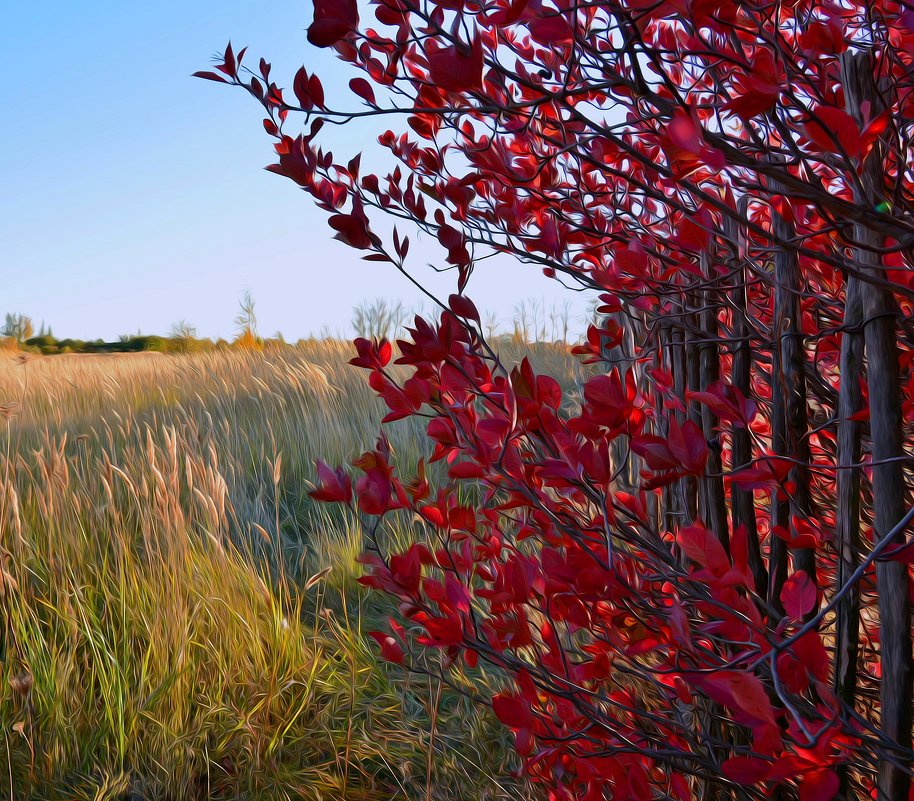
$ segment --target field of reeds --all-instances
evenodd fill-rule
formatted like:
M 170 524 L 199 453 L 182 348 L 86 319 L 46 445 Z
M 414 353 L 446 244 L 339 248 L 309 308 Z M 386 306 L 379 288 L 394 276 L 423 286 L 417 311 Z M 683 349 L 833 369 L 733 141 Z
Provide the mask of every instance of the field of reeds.
M 203 353 L 0 357 L 0 651 L 3 673 L 0 685 L 0 794 L 15 799 L 427 799 L 506 799 L 535 797 L 512 776 L 517 768 L 505 733 L 472 697 L 496 688 L 499 678 L 480 670 L 452 686 L 379 663 L 368 631 L 383 626 L 387 600 L 364 593 L 356 582 L 362 533 L 347 511 L 312 503 L 308 496 L 315 458 L 343 464 L 375 441 L 382 410 L 358 370 L 347 365 L 349 343 L 311 341 L 293 347 Z M 413 463 L 424 449 L 420 429 L 406 420 L 388 430 L 397 458 Z M 573 360 L 562 346 L 528 346 L 553 374 L 574 375 Z M 386 534 L 391 544 L 424 534 L 407 522 Z

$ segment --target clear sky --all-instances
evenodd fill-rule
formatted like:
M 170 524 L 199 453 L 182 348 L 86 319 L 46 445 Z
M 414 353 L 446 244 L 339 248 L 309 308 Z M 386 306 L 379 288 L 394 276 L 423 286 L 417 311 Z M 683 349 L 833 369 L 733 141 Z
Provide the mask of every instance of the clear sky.
M 44 3 L 0 2 L 0 39 L 5 65 L 0 91 L 0 313 L 14 310 L 50 324 L 57 336 L 115 338 L 122 333 L 165 333 L 174 322 L 185 317 L 205 336 L 230 336 L 241 292 L 249 289 L 256 300 L 261 332 L 296 338 L 326 328 L 345 333 L 355 303 L 384 296 L 414 305 L 418 296 L 391 267 L 363 262 L 358 253 L 335 241 L 322 213 L 290 182 L 261 169 L 272 160 L 270 139 L 263 133 L 257 105 L 241 92 L 189 77 L 194 70 L 210 68 L 212 55 L 231 39 L 236 46 L 249 45 L 253 57 L 267 56 L 285 86 L 301 63 L 324 78 L 329 96 L 351 76 L 344 65 L 306 43 L 305 30 L 311 16 L 310 0 L 155 0 L 50 0 Z M 479 305 L 507 320 L 519 299 L 535 299 L 548 305 L 572 299 L 576 319 L 582 317 L 585 301 L 538 274 L 534 268 L 502 261 L 480 266 L 468 289 Z M 333 131 L 331 145 L 338 159 L 350 157 L 372 138 L 364 131 Z M 420 276 L 442 289 L 455 279 L 435 280 L 422 265 L 439 253 L 420 246 L 412 263 Z

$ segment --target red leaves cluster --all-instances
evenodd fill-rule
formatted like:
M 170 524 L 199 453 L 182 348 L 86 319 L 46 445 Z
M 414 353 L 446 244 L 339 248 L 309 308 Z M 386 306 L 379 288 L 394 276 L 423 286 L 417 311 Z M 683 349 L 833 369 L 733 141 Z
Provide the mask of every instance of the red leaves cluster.
M 687 420 L 681 427 L 676 418 L 671 418 L 666 436 L 642 435 L 633 439 L 630 445 L 633 451 L 643 457 L 653 477 L 647 486 L 653 487 L 668 483 L 684 476 L 701 474 L 707 461 L 708 451 L 702 432 L 693 420 Z
M 316 75 L 309 75 L 302 66 L 296 74 L 293 84 L 293 90 L 302 108 L 306 111 L 310 111 L 315 107 L 324 108 L 324 93 L 322 85 L 319 79 Z
M 715 381 L 702 391 L 694 391 L 689 393 L 689 398 L 703 404 L 715 413 L 721 422 L 743 428 L 747 428 L 757 414 L 757 402 L 746 398 L 738 388 L 729 383 L 721 381 Z
M 328 220 L 330 226 L 336 231 L 335 238 L 357 249 L 364 250 L 379 246 L 381 240 L 369 229 L 369 221 L 360 204 L 356 201 L 350 214 L 335 214 L 330 216 Z
M 370 371 L 370 382 L 396 418 L 406 414 L 401 396 L 409 396 L 410 414 L 432 415 L 426 427 L 435 447 L 431 460 L 448 462 L 448 479 L 434 495 L 423 462 L 414 481 L 403 482 L 389 464 L 385 444 L 356 460 L 355 501 L 343 474 L 319 464 L 317 498 L 355 504 L 369 517 L 409 509 L 435 532 L 435 549 L 416 542 L 403 554 L 366 556 L 364 584 L 397 597 L 405 622 L 390 634 L 374 633 L 384 659 L 402 664 L 412 645 L 442 649 L 448 661 L 475 665 L 480 656 L 515 675 L 520 690 L 493 698 L 496 716 L 515 733 L 517 745 L 536 775 L 547 775 L 560 766 L 584 788 L 603 786 L 624 762 L 646 789 L 660 765 L 646 754 L 629 763 L 627 743 L 641 727 L 637 697 L 612 685 L 615 669 L 637 669 L 640 691 L 675 706 L 704 698 L 719 704 L 734 723 L 752 732 L 753 757 L 734 756 L 724 766 L 732 780 L 782 781 L 800 775 L 810 797 L 829 784 L 838 746 L 822 751 L 819 762 L 797 763 L 809 756 L 782 728 L 783 712 L 772 704 L 769 668 L 773 657 L 782 683 L 799 694 L 815 686 L 823 710 L 833 701 L 818 659 L 823 647 L 818 634 L 810 631 L 791 648 L 780 653 L 754 600 L 744 545 L 734 540 L 731 553 L 705 525 L 682 526 L 665 544 L 645 538 L 646 494 L 607 493 L 612 471 L 606 448 L 620 439 L 642 454 L 649 470 L 645 485 L 668 483 L 655 477 L 697 476 L 705 469 L 709 449 L 695 423 L 671 421 L 667 437 L 646 434 L 645 400 L 627 371 L 593 375 L 585 382 L 582 407 L 571 413 L 560 385 L 524 362 L 506 378 L 489 370 L 482 342 L 455 315 L 474 323 L 479 315 L 471 300 L 455 295 L 435 328 L 418 318 L 396 361 L 413 369 L 409 378 L 391 372 L 391 345 L 359 339 L 354 363 Z M 799 625 L 816 607 L 817 589 L 808 575 L 797 571 L 784 585 L 781 600 L 788 616 Z M 743 427 L 751 420 L 755 408 L 739 394 L 719 384 L 700 398 Z M 547 744 L 573 735 L 582 727 L 600 730 L 592 748 L 612 757 L 608 764 L 576 744 L 574 757 Z M 607 698 L 613 711 L 566 698 L 569 683 Z M 687 743 L 687 734 L 674 719 L 651 716 L 667 741 Z M 706 647 L 711 638 L 731 644 L 718 654 Z M 779 772 L 785 764 L 802 765 L 792 776 Z M 604 487 L 601 504 L 594 506 L 593 488 Z M 458 500 L 466 491 L 477 496 L 472 506 Z M 565 637 L 586 635 L 575 648 Z M 670 571 L 680 557 L 690 568 Z M 644 672 L 645 657 L 657 672 Z
M 867 124 L 861 129 L 854 118 L 842 109 L 829 106 L 821 106 L 814 111 L 805 126 L 805 131 L 814 146 L 824 153 L 838 152 L 856 162 L 866 158 L 878 138 L 884 133 L 889 122 L 889 116 L 887 112 L 881 114 Z

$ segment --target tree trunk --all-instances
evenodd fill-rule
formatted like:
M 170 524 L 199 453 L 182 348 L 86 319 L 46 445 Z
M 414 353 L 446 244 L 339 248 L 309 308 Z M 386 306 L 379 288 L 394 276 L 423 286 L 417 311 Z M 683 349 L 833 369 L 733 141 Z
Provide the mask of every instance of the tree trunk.
M 637 370 L 634 355 L 636 350 L 635 331 L 635 324 L 624 310 L 609 316 L 622 330 L 622 339 L 618 344 L 608 345 L 605 339 L 602 346 L 602 355 L 608 372 L 617 369 L 623 378 L 628 370 Z M 617 473 L 616 480 L 617 485 L 630 492 L 635 491 L 638 485 L 641 462 L 640 457 L 631 452 L 622 438 L 618 438 L 610 443 L 610 457 L 613 471 Z
M 861 470 L 855 466 L 861 458 L 861 423 L 852 418 L 863 406 L 860 377 L 863 366 L 863 339 L 859 329 L 861 320 L 860 285 L 856 278 L 849 277 L 847 282 L 844 321 L 840 357 L 840 381 L 838 405 L 837 480 L 836 538 L 837 560 L 835 591 L 843 587 L 859 564 L 861 547 L 860 524 L 861 498 Z M 856 706 L 860 616 L 860 587 L 855 583 L 836 606 L 834 687 L 836 694 L 850 714 Z M 841 797 L 848 797 L 850 770 L 846 764 L 838 765 Z
M 789 527 L 790 519 L 790 507 L 786 498 L 778 497 L 781 493 L 779 488 L 772 492 L 770 507 L 769 562 L 768 603 L 774 610 L 784 613 L 780 595 L 787 576 L 787 566 L 788 554 L 786 542 L 774 533 L 777 527 L 785 529 Z M 779 349 L 775 340 L 772 356 L 772 378 L 771 395 L 772 399 L 771 432 L 771 445 L 773 454 L 784 454 L 788 452 L 785 406 L 785 387 L 779 377 L 782 371 Z
M 730 552 L 729 528 L 722 472 L 721 443 L 718 429 L 719 419 L 707 405 L 701 405 L 700 420 L 705 440 L 709 443 L 707 464 L 701 480 L 703 515 L 704 521 L 723 546 L 726 553 Z M 717 279 L 711 274 L 717 268 L 710 255 L 706 251 L 702 256 L 702 271 L 709 286 L 700 292 L 701 304 L 698 316 L 702 341 L 699 342 L 699 389 L 703 391 L 720 379 L 719 314 L 719 294 L 714 288 Z
M 861 457 L 861 423 L 851 418 L 864 406 L 859 379 L 862 371 L 863 339 L 859 330 L 861 320 L 860 287 L 858 279 L 851 277 L 847 283 L 844 320 L 840 357 L 840 381 L 838 409 L 837 480 L 836 539 L 838 557 L 835 590 L 841 589 L 858 566 L 860 550 L 861 469 L 849 466 L 858 463 Z M 836 607 L 836 657 L 834 685 L 839 698 L 853 709 L 856 697 L 860 610 L 859 587 L 853 586 Z
M 732 383 L 747 398 L 752 397 L 751 380 L 752 358 L 749 337 L 750 330 L 747 313 L 747 273 L 740 260 L 739 245 L 740 235 L 734 222 L 728 217 L 725 230 L 729 247 L 734 255 L 732 262 L 736 271 L 733 278 L 732 301 L 732 339 L 735 343 L 732 359 Z M 752 490 L 743 490 L 731 484 L 731 497 L 733 529 L 745 528 L 748 545 L 748 563 L 753 576 L 756 593 L 763 599 L 767 598 L 768 573 L 762 557 L 757 525 L 754 496 Z M 734 426 L 731 431 L 731 472 L 748 465 L 752 458 L 751 438 L 748 429 Z
M 693 316 L 690 312 L 689 294 L 685 292 L 682 305 L 678 333 L 680 344 L 674 352 L 676 370 L 673 375 L 675 395 L 685 402 L 687 390 L 694 388 L 698 380 L 698 365 L 695 348 L 694 337 L 690 329 L 694 328 Z M 691 476 L 677 480 L 676 485 L 679 496 L 680 525 L 688 525 L 696 520 L 698 513 L 697 483 Z M 679 423 L 684 422 L 686 418 L 694 415 L 694 408 L 690 416 L 690 405 L 686 402 L 686 414 L 679 414 Z
M 864 282 L 860 287 L 867 364 L 873 465 L 873 499 L 876 539 L 883 539 L 906 514 L 906 487 L 901 458 L 904 454 L 897 333 L 898 308 L 890 290 Z M 880 622 L 881 700 L 881 728 L 884 735 L 903 749 L 911 747 L 912 653 L 910 591 L 907 566 L 903 562 L 886 560 L 876 564 Z M 848 51 L 841 62 L 847 108 L 862 122 L 861 108 L 868 106 L 871 119 L 879 114 L 885 106 L 874 79 L 875 61 L 869 51 Z M 883 752 L 879 768 L 878 795 L 879 801 L 907 801 L 910 782 L 907 767 L 898 756 Z M 871 206 L 883 199 L 884 142 L 877 142 L 862 173 L 858 201 Z M 877 279 L 886 277 L 875 249 L 883 243 L 880 235 L 857 224 L 854 229 L 856 264 Z M 902 541 L 904 532 L 898 532 L 897 541 Z
M 888 293 L 870 285 L 864 291 L 865 340 L 867 357 L 873 464 L 873 486 L 876 540 L 885 537 L 905 514 L 905 482 L 902 468 L 901 409 L 897 344 L 895 337 L 895 315 L 887 316 L 894 308 L 894 301 Z M 881 674 L 881 727 L 884 734 L 904 749 L 911 746 L 912 652 L 908 567 L 900 561 L 879 561 L 876 566 L 880 621 Z M 906 769 L 885 758 L 880 766 L 879 798 L 906 801 L 910 779 Z M 904 539 L 900 531 L 897 541 Z
M 772 425 L 772 446 L 775 454 L 789 458 L 793 462 L 787 476 L 794 489 L 788 500 L 774 499 L 772 503 L 772 524 L 791 529 L 795 533 L 794 520 L 812 517 L 810 487 L 806 369 L 806 362 L 801 325 L 799 266 L 794 252 L 779 247 L 774 254 L 774 289 L 772 391 L 773 418 Z M 787 549 L 778 536 L 771 535 L 771 572 L 769 586 L 769 601 L 774 608 L 781 610 L 780 593 L 787 574 Z M 794 569 L 804 571 L 816 581 L 815 549 L 794 550 Z M 797 236 L 793 226 L 776 212 L 772 211 L 772 225 L 775 236 L 783 241 L 792 241 Z M 772 192 L 782 192 L 783 188 L 772 182 Z
M 810 518 L 812 514 L 809 465 L 810 453 L 808 438 L 808 401 L 806 371 L 806 357 L 803 342 L 801 320 L 799 268 L 796 253 L 778 250 L 775 256 L 775 334 L 778 338 L 781 374 L 780 379 L 784 384 L 786 455 L 795 461 L 787 477 L 794 484 L 790 502 L 790 518 Z M 794 552 L 794 569 L 805 571 L 815 582 L 816 576 L 815 549 L 801 549 Z M 778 237 L 789 241 L 796 237 L 795 228 L 775 212 L 773 229 Z
M 663 531 L 671 532 L 682 522 L 678 514 L 679 496 L 678 481 L 663 487 L 661 491 L 660 525 Z M 660 330 L 660 346 L 662 365 L 672 377 L 676 374 L 678 358 L 676 351 L 679 346 L 676 342 L 678 333 L 674 327 L 669 325 L 663 325 Z M 666 422 L 662 420 L 657 420 L 663 427 L 664 434 Z

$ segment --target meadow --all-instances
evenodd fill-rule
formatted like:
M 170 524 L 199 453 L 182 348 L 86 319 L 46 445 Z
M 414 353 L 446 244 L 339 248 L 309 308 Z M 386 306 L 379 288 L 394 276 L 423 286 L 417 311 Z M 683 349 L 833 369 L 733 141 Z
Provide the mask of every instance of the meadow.
M 363 535 L 353 515 L 309 500 L 314 459 L 343 464 L 374 442 L 383 411 L 358 370 L 349 366 L 350 343 L 315 340 L 260 350 L 230 349 L 204 353 L 34 356 L 0 355 L 0 645 L 4 674 L 0 689 L 0 793 L 11 798 L 129 799 L 526 799 L 536 797 L 518 779 L 508 736 L 473 697 L 496 689 L 500 678 L 481 669 L 447 684 L 433 675 L 410 674 L 379 662 L 369 631 L 382 626 L 391 609 L 357 584 Z M 574 382 L 577 368 L 563 345 L 523 345 L 506 343 L 505 361 L 519 360 L 521 348 L 550 373 Z M 388 428 L 396 458 L 413 463 L 424 451 L 421 429 L 408 420 Z M 393 544 L 425 533 L 409 520 L 383 535 Z

